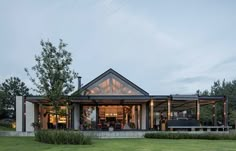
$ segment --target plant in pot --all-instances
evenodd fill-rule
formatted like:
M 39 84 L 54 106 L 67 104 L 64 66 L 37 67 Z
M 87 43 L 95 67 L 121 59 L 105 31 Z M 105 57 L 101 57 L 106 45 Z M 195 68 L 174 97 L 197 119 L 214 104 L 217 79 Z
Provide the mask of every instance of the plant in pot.
M 40 128 L 40 122 L 34 122 L 30 125 L 35 129 L 33 130 L 39 130 Z
M 131 122 L 130 123 L 129 125 L 131 129 L 134 129 L 135 127 L 135 123 Z
M 91 124 L 87 122 L 84 122 L 83 125 L 84 130 L 88 130 L 91 129 Z
M 109 129 L 109 131 L 114 131 L 114 127 L 112 126 L 110 126 Z

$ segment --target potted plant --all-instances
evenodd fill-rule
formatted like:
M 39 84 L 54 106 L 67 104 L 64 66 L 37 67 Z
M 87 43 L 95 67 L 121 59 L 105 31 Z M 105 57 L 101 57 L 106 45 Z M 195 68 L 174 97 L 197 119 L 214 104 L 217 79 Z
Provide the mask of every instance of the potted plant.
M 40 128 L 40 122 L 34 122 L 30 125 L 35 129 L 33 130 L 39 130 Z
M 131 122 L 130 123 L 129 125 L 131 129 L 134 129 L 135 127 L 135 123 Z
M 114 129 L 111 125 L 109 128 L 109 131 L 114 131 Z
M 83 125 L 84 130 L 88 130 L 91 129 L 91 124 L 87 122 L 84 122 Z

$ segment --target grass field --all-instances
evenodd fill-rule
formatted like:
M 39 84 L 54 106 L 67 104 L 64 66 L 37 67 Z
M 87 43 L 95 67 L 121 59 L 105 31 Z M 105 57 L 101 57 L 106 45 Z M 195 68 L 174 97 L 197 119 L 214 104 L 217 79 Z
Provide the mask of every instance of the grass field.
M 170 140 L 148 139 L 115 139 L 93 140 L 93 145 L 56 145 L 44 144 L 34 141 L 34 137 L 0 137 L 0 151 L 236 151 L 236 141 L 216 140 L 218 141 L 212 140 Z

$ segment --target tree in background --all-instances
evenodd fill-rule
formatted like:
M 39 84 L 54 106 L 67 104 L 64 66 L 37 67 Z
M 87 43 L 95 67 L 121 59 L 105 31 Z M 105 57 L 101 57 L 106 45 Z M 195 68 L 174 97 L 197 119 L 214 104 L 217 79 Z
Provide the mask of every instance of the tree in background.
M 60 107 L 64 101 L 60 101 L 66 98 L 64 97 L 69 94 L 69 93 L 73 91 L 74 87 L 72 84 L 74 79 L 79 75 L 70 69 L 70 64 L 71 66 L 72 60 L 71 53 L 65 50 L 66 45 L 61 39 L 58 48 L 55 47 L 51 42 L 47 41 L 48 42 L 41 41 L 42 50 L 41 54 L 35 57 L 36 65 L 31 68 L 35 72 L 36 78 L 33 78 L 30 74 L 27 68 L 25 70 L 30 78 L 30 79 L 36 87 L 35 91 L 42 95 L 46 97 L 45 99 L 49 100 L 49 103 L 52 105 L 55 112 L 56 120 L 56 129 L 58 126 L 58 114 L 60 111 Z
M 6 116 L 5 114 L 6 112 L 4 102 L 5 97 L 5 93 L 2 91 L 0 91 L 0 119 Z
M 5 80 L 0 86 L 0 91 L 2 91 L 0 95 L 1 107 L 3 110 L 2 109 L 2 114 L 4 113 L 11 117 L 15 118 L 16 114 L 16 105 L 15 100 L 16 96 L 22 96 L 29 95 L 29 90 L 25 84 L 25 83 L 21 81 L 18 77 L 10 77 L 10 78 Z
M 207 95 L 218 96 L 223 95 L 227 96 L 229 102 L 228 106 L 229 116 L 229 124 L 231 125 L 235 125 L 236 117 L 236 80 L 231 81 L 227 82 L 224 79 L 222 82 L 219 80 L 214 82 L 212 87 L 211 88 L 210 92 L 209 93 L 206 89 L 204 92 L 206 93 L 204 93 L 198 90 L 197 93 L 201 95 Z M 207 106 L 202 109 L 201 109 L 203 117 L 201 117 L 205 120 L 209 120 L 211 108 L 208 106 Z M 222 120 L 223 107 L 222 109 L 223 104 L 222 101 L 221 103 L 217 103 L 220 105 L 217 105 L 217 120 Z
M 206 106 L 201 106 L 200 109 L 200 114 L 201 112 L 200 117 L 200 122 L 201 120 L 202 124 L 212 122 L 212 106 L 210 105 L 204 105 Z M 204 90 L 202 93 L 200 90 L 197 90 L 197 94 L 203 96 L 209 96 L 210 94 L 208 90 Z
M 228 98 L 228 102 L 229 120 L 229 124 L 231 125 L 235 125 L 236 117 L 236 80 L 231 81 L 227 82 L 224 79 L 222 82 L 218 80 L 219 81 L 214 82 L 213 86 L 211 88 L 211 95 L 226 95 Z M 222 111 L 222 108 L 221 109 Z

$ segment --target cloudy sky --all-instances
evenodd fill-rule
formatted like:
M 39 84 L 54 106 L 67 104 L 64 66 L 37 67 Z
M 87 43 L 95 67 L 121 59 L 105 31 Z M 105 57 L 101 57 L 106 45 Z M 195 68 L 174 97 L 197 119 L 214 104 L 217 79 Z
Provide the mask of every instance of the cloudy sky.
M 191 94 L 195 93 L 197 89 L 209 89 L 213 82 L 219 79 L 224 79 L 229 80 L 236 79 L 236 1 L 232 0 L 167 0 L 163 1 L 155 0 L 82 0 L 42 0 L 38 1 L 6 0 L 1 0 L 0 9 L 0 42 L 1 46 L 0 51 L 0 82 L 11 76 L 19 76 L 29 87 L 33 87 L 24 71 L 25 67 L 31 68 L 35 63 L 34 56 L 41 52 L 40 40 L 51 40 L 56 46 L 61 38 L 68 44 L 67 50 L 72 52 L 73 60 L 72 68 L 82 76 L 82 83 L 85 84 L 108 69 L 112 68 L 151 94 Z

